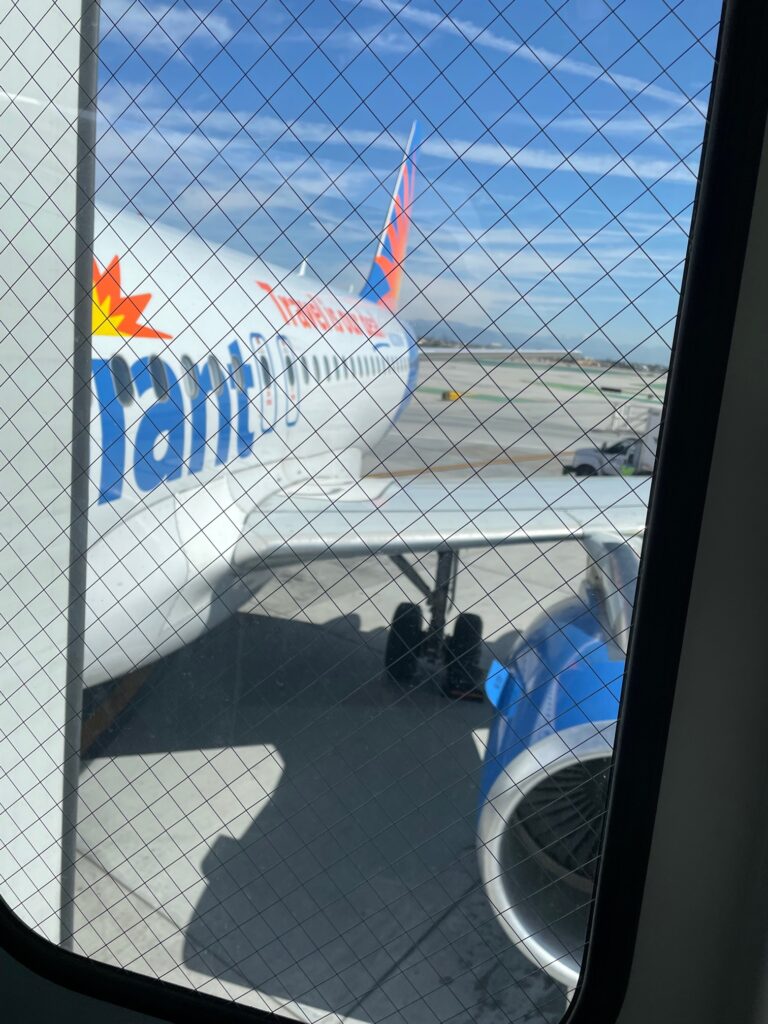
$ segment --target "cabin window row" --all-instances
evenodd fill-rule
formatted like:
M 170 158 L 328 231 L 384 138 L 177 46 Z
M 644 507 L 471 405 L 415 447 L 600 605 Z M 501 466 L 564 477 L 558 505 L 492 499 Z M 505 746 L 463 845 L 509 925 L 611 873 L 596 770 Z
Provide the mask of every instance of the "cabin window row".
M 286 357 L 284 372 L 289 387 L 295 387 L 299 375 L 305 385 L 343 379 L 372 380 L 386 373 L 406 373 L 408 357 L 404 355 L 391 364 L 378 354 L 364 354 L 358 353 L 344 359 L 327 355 Z M 216 394 L 230 376 L 238 390 L 247 391 L 247 367 L 236 354 L 231 356 L 231 374 L 227 372 L 215 355 L 210 354 L 204 362 L 210 381 L 210 391 Z M 135 387 L 128 362 L 121 355 L 116 355 L 109 361 L 118 400 L 126 407 L 135 400 Z M 158 356 L 151 356 L 147 365 L 154 393 L 159 402 L 168 399 L 169 383 L 166 367 Z M 182 355 L 181 362 L 184 372 L 184 386 L 191 400 L 197 398 L 201 389 L 200 379 L 201 369 L 188 355 Z M 266 354 L 256 354 L 251 365 L 255 367 L 258 390 L 271 387 L 276 379 Z

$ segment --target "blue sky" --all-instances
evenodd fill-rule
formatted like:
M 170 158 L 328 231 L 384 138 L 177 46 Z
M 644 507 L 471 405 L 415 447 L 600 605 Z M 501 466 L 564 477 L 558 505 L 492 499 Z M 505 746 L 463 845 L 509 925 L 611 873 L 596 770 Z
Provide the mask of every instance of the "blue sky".
M 288 269 L 305 260 L 317 276 L 340 290 L 358 290 L 372 258 L 411 121 L 417 116 L 424 132 L 403 301 L 405 316 L 442 334 L 454 323 L 463 339 L 501 334 L 516 344 L 561 345 L 604 357 L 625 354 L 635 361 L 666 362 L 671 342 L 704 125 L 720 7 L 716 0 L 612 0 L 522 1 L 342 0 L 191 3 L 103 0 L 99 108 L 99 203 L 138 210 L 149 219 L 191 226 L 215 244 L 225 242 Z

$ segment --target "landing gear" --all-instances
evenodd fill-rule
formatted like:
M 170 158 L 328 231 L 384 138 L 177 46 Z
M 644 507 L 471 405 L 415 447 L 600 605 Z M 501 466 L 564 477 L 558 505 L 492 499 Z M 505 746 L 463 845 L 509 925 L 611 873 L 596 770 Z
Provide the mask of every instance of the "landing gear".
M 443 689 L 447 696 L 454 697 L 474 696 L 477 689 L 478 677 L 482 674 L 480 666 L 480 658 L 482 639 L 482 620 L 478 615 L 467 613 L 460 613 L 457 618 L 453 634 L 445 643 L 445 678 Z M 481 692 L 476 696 L 482 696 Z
M 385 664 L 391 678 L 401 685 L 411 685 L 416 682 L 418 671 L 418 653 L 423 639 L 422 612 L 418 605 L 409 603 L 401 603 L 396 610 L 388 634 L 385 655 Z
M 386 645 L 385 666 L 391 678 L 401 685 L 413 685 L 429 680 L 434 681 L 445 696 L 455 699 L 482 699 L 483 670 L 481 665 L 482 621 L 479 616 L 463 612 L 457 616 L 452 635 L 446 638 L 446 621 L 448 605 L 454 601 L 458 555 L 452 548 L 440 548 L 438 552 L 434 585 L 430 586 L 403 555 L 392 556 L 392 560 L 402 573 L 426 598 L 430 611 L 430 624 L 424 629 L 421 609 L 417 604 L 403 603 L 398 606 L 392 621 Z

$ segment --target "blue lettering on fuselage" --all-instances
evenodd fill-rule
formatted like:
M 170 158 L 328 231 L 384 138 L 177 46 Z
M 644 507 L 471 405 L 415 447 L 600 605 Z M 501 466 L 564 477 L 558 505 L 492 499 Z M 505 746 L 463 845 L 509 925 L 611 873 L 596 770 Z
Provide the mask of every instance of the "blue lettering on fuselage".
M 150 491 L 164 481 L 179 480 L 184 473 L 195 475 L 203 471 L 206 464 L 223 465 L 229 460 L 233 432 L 235 436 L 235 457 L 246 458 L 253 455 L 258 432 L 251 429 L 250 416 L 258 416 L 258 407 L 252 404 L 251 394 L 256 384 L 254 370 L 234 339 L 228 348 L 232 363 L 226 366 L 226 378 L 222 381 L 212 375 L 210 360 L 189 369 L 196 382 L 190 390 L 193 396 L 185 398 L 181 383 L 169 362 L 156 357 L 167 380 L 167 392 L 157 397 L 139 418 L 133 445 L 129 445 L 126 420 L 128 411 L 118 398 L 109 360 L 93 359 L 92 369 L 101 427 L 101 449 L 98 502 L 104 504 L 119 500 L 123 495 L 130 449 L 134 482 L 139 491 Z M 155 387 L 148 356 L 135 361 L 130 369 L 134 387 L 139 397 L 150 395 Z
M 236 393 L 238 410 L 237 415 L 237 426 L 236 430 L 238 455 L 246 458 L 252 451 L 255 435 L 249 428 L 249 398 L 248 393 L 254 385 L 253 369 L 249 363 L 243 361 L 237 341 L 232 341 L 228 347 L 233 361 L 232 369 L 238 368 L 238 373 L 231 372 L 230 383 Z
M 125 457 L 126 443 L 124 410 L 116 395 L 113 378 L 108 361 L 94 358 L 92 366 L 96 393 L 100 408 L 101 434 L 101 473 L 99 485 L 99 504 L 107 503 L 118 500 L 122 494 L 125 466 Z
M 215 433 L 215 463 L 222 466 L 228 460 L 231 432 L 231 404 L 229 392 L 225 382 L 219 383 L 213 379 L 210 363 L 206 361 L 205 365 L 197 373 L 198 379 L 201 390 L 206 398 L 210 395 L 214 397 L 218 412 L 218 421 Z
M 163 364 L 168 382 L 167 394 L 155 400 L 140 420 L 135 439 L 134 454 L 134 472 L 138 488 L 147 492 L 167 480 L 176 480 L 181 477 L 184 460 L 185 415 L 181 390 L 176 376 L 167 364 Z M 149 368 L 149 359 L 143 358 L 133 364 L 132 371 L 138 394 L 142 395 L 155 387 Z
M 201 473 L 207 465 L 223 465 L 232 459 L 254 456 L 257 438 L 272 431 L 278 420 L 284 429 L 292 429 L 299 420 L 300 402 L 286 397 L 286 408 L 272 421 L 261 415 L 259 403 L 252 401 L 251 394 L 258 383 L 249 357 L 244 359 L 239 343 L 234 339 L 228 346 L 231 362 L 226 366 L 227 376 L 223 381 L 212 375 L 210 359 L 188 370 L 194 377 L 192 387 L 185 388 L 169 362 L 158 357 L 141 357 L 130 368 L 134 389 L 144 405 L 157 386 L 155 359 L 164 375 L 167 389 L 142 410 L 135 428 L 133 444 L 129 440 L 127 419 L 136 420 L 136 411 L 131 398 L 125 406 L 118 396 L 109 360 L 93 358 L 92 368 L 101 432 L 101 450 L 99 459 L 98 504 L 109 504 L 123 497 L 128 470 L 132 469 L 134 486 L 140 491 L 149 492 L 162 483 Z M 415 384 L 415 345 L 410 339 L 411 364 L 406 391 L 394 418 L 400 414 Z M 268 380 L 267 385 L 276 397 L 279 390 Z M 293 372 L 300 372 L 297 360 Z M 231 453 L 233 432 L 235 452 Z

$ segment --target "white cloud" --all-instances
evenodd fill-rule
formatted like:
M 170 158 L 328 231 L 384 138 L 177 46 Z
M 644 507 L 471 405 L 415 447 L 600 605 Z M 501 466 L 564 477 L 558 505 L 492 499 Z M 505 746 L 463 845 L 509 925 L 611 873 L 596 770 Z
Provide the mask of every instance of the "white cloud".
M 430 31 L 444 32 L 459 36 L 467 41 L 507 55 L 534 63 L 548 71 L 554 70 L 613 85 L 630 97 L 642 94 L 680 107 L 690 103 L 701 110 L 705 109 L 700 100 L 690 99 L 678 90 L 667 88 L 637 77 L 604 69 L 595 64 L 565 56 L 542 47 L 532 46 L 527 43 L 483 27 L 465 19 L 455 18 L 443 13 L 437 14 L 416 6 L 411 2 L 401 3 L 396 0 L 359 0 L 363 6 L 373 9 L 384 10 L 396 17 Z
M 692 130 L 702 135 L 704 125 L 704 113 L 688 107 L 671 115 L 667 112 L 646 113 L 642 116 L 638 115 L 632 116 L 625 112 L 618 116 L 584 115 L 564 115 L 557 118 L 552 122 L 551 128 L 593 133 L 598 131 L 609 136 L 619 135 L 648 137 L 657 129 L 665 136 L 671 133 Z
M 102 5 L 102 37 L 115 30 L 136 47 L 172 52 L 191 40 L 208 45 L 227 43 L 237 30 L 221 13 L 209 13 L 179 0 L 170 3 L 153 0 L 107 0 Z

